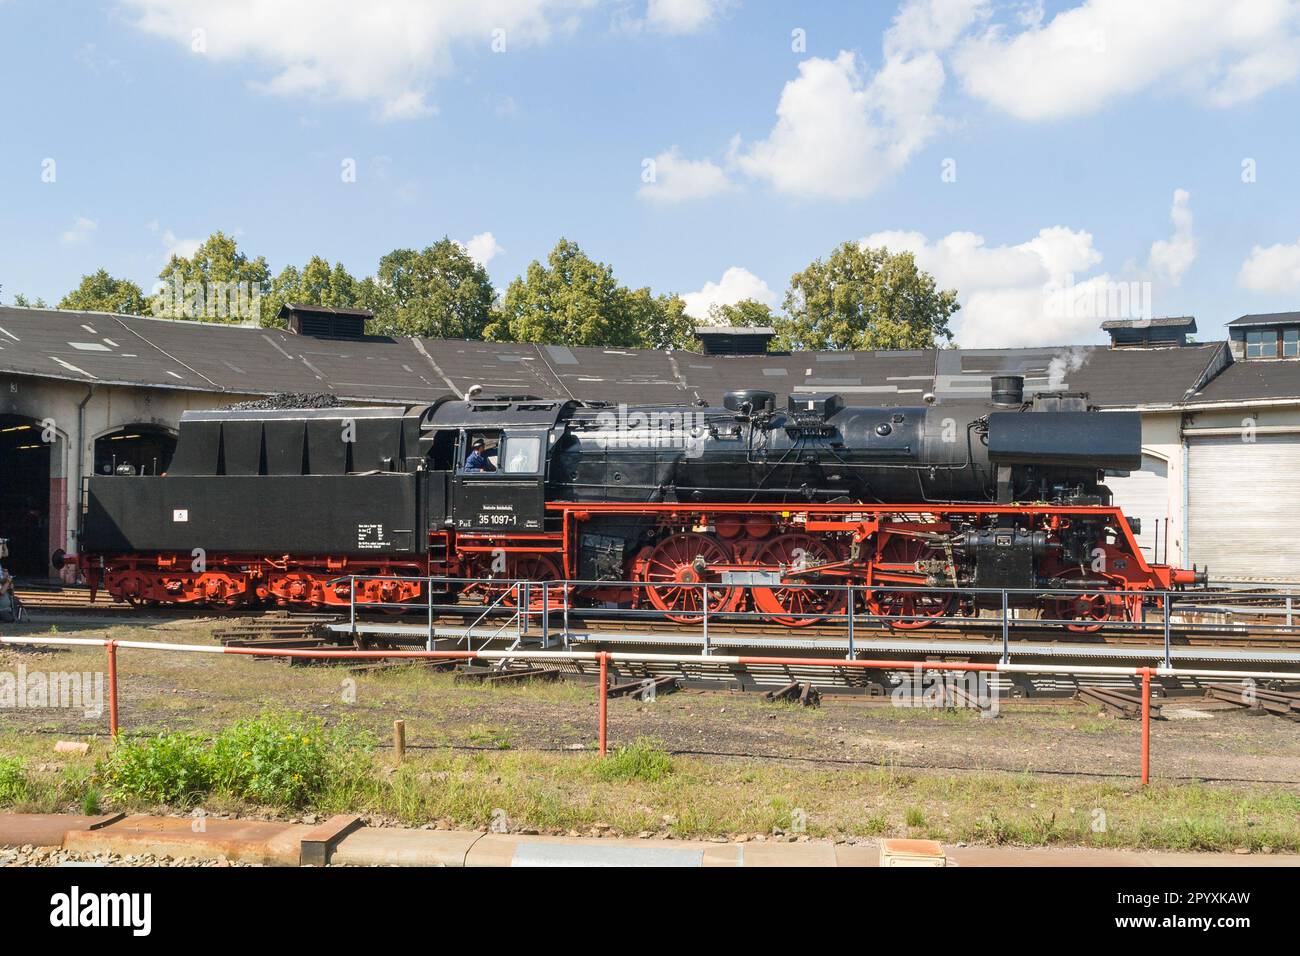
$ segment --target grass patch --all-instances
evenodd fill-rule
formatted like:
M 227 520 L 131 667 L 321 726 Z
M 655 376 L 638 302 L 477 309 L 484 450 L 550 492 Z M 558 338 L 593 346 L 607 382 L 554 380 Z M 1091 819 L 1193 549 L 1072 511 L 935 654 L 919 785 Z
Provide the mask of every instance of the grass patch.
M 154 803 L 188 804 L 209 791 L 212 785 L 212 771 L 205 742 L 197 733 L 166 733 L 143 740 L 123 740 L 108 754 L 99 771 L 116 800 L 127 802 L 137 799 Z
M 589 751 L 566 753 L 506 750 L 408 752 L 407 762 L 395 769 L 357 733 L 292 714 L 274 714 L 234 723 L 211 740 L 180 733 L 108 745 L 93 777 L 91 762 L 70 763 L 59 770 L 33 770 L 47 742 L 30 736 L 0 733 L 0 781 L 0 803 L 19 812 L 91 811 L 91 798 L 107 809 L 176 810 L 195 805 L 241 814 L 269 807 L 379 816 L 417 827 L 435 821 L 462 828 L 485 828 L 504 818 L 511 830 L 527 828 L 542 832 L 669 833 L 683 838 L 798 830 L 812 837 L 922 836 L 947 842 L 1229 851 L 1239 847 L 1300 852 L 1300 793 L 1275 787 L 1120 783 L 1047 780 L 1027 774 L 937 774 L 889 767 L 827 769 L 670 756 L 655 739 L 642 738 L 602 759 Z M 175 786 L 178 765 L 189 784 Z
M 238 721 L 215 739 L 210 752 L 214 789 L 255 803 L 298 807 L 324 791 L 332 773 L 346 777 L 366 767 L 369 740 L 361 741 L 348 724 L 327 730 L 320 718 L 287 713 L 267 713 L 257 718 Z
M 293 713 L 269 712 L 236 722 L 210 742 L 195 733 L 165 733 L 140 741 L 121 741 L 99 765 L 99 775 L 117 801 L 189 805 L 212 793 L 267 806 L 302 807 L 340 780 L 369 771 L 369 739 L 362 739 L 347 724 L 328 730 L 320 718 Z
M 672 760 L 655 739 L 640 736 L 632 745 L 617 748 L 614 753 L 596 763 L 595 772 L 598 779 L 606 781 L 625 780 L 635 780 L 654 782 L 661 780 L 673 772 Z
M 0 756 L 0 805 L 8 806 L 27 800 L 30 793 L 30 786 L 24 763 L 20 758 Z
M 91 785 L 83 792 L 81 800 L 81 810 L 83 815 L 91 816 L 98 815 L 101 811 L 101 793 L 98 787 Z
M 511 748 L 511 742 L 506 730 L 502 728 L 480 725 L 476 725 L 470 728 L 466 738 L 469 743 L 475 746 L 499 750 L 507 750 Z

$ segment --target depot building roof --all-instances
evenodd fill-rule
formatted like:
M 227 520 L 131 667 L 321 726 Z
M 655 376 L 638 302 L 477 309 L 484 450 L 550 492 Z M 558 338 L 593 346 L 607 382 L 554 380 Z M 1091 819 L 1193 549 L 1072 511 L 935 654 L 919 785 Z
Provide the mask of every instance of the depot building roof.
M 1215 378 L 1230 361 L 1225 343 L 1149 348 L 1090 346 L 987 350 L 935 349 L 876 352 L 808 352 L 752 354 L 704 354 L 688 351 L 598 348 L 374 336 L 324 337 L 286 330 L 73 311 L 0 307 L 0 373 L 95 383 L 244 395 L 327 391 L 344 399 L 369 402 L 422 402 L 480 384 L 485 394 L 529 395 L 639 404 L 698 402 L 719 405 L 726 390 L 762 387 L 783 396 L 800 391 L 838 391 L 849 403 L 893 405 L 918 404 L 927 392 L 950 398 L 984 397 L 992 375 L 1023 374 L 1027 392 L 1085 391 L 1102 407 L 1172 406 L 1211 392 Z M 1248 390 L 1255 379 L 1242 375 L 1240 388 Z

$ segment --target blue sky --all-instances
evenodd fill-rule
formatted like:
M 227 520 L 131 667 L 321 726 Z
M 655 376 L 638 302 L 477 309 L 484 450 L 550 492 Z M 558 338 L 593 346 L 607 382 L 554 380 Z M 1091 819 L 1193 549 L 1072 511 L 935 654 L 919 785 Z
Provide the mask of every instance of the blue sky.
M 182 251 L 217 228 L 237 234 L 244 251 L 265 256 L 274 270 L 318 254 L 370 275 L 383 252 L 451 236 L 483 259 L 500 288 L 565 235 L 614 268 L 624 283 L 686 294 L 693 311 L 749 294 L 778 304 L 791 274 L 847 239 L 907 248 L 964 302 L 953 326 L 963 346 L 1092 342 L 1102 315 L 1061 309 L 1063 285 L 1096 302 L 1119 283 L 1148 283 L 1151 315 L 1196 314 L 1205 340 L 1240 313 L 1300 309 L 1300 5 L 1294 0 L 1090 0 L 1051 4 L 965 0 L 796 4 L 757 0 L 481 0 L 464 3 L 316 0 L 128 0 L 104 4 L 0 0 L 0 299 L 21 293 L 53 302 L 98 266 L 150 287 L 171 248 Z M 356 182 L 342 181 L 345 161 L 356 161 Z

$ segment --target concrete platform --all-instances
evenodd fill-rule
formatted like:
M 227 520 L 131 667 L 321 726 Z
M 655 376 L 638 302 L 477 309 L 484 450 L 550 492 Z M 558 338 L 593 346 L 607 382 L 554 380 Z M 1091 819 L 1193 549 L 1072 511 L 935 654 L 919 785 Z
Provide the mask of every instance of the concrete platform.
M 92 831 L 124 819 L 126 815 L 121 813 L 89 816 L 62 814 L 0 814 L 0 846 L 7 847 L 35 846 L 44 847 L 57 847 L 63 845 L 66 833 L 71 830 Z
M 353 832 L 340 841 L 332 854 L 332 865 L 370 866 L 374 865 L 407 866 L 464 867 L 470 850 L 483 834 L 471 831 L 432 831 L 366 827 Z
M 310 826 L 261 821 L 157 817 L 133 815 L 94 831 L 71 829 L 65 835 L 62 846 L 71 852 L 83 853 L 148 854 L 180 858 L 217 859 L 282 866 L 298 866 L 303 838 L 311 834 L 315 828 Z
M 536 835 L 360 827 L 341 835 L 332 853 L 330 865 L 462 867 L 878 867 L 880 859 L 879 843 L 835 844 L 827 841 L 735 843 L 681 840 L 550 837 Z M 197 819 L 114 815 L 100 816 L 0 814 L 0 846 L 60 846 L 79 854 L 112 853 L 239 861 L 284 866 L 299 866 L 303 846 L 320 837 L 322 827 L 277 822 L 205 819 L 196 831 Z M 1300 867 L 1300 855 L 1160 852 L 1073 847 L 1017 847 L 943 846 L 948 866 L 1109 867 Z

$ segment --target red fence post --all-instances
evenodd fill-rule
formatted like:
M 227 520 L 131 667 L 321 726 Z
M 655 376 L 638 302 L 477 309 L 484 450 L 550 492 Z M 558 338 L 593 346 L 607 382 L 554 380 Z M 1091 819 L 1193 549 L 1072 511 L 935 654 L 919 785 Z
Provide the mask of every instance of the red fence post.
M 1142 730 L 1141 753 L 1141 784 L 1145 786 L 1149 783 L 1150 757 L 1150 715 L 1151 667 L 1141 668 L 1142 678 Z
M 118 718 L 118 701 L 116 643 L 110 639 L 106 644 L 108 667 L 109 699 L 110 734 L 115 739 L 119 731 Z
M 599 701 L 598 705 L 599 713 L 599 754 L 602 758 L 607 752 L 607 681 L 608 651 L 601 651 L 599 658 L 600 668 L 598 686 Z

